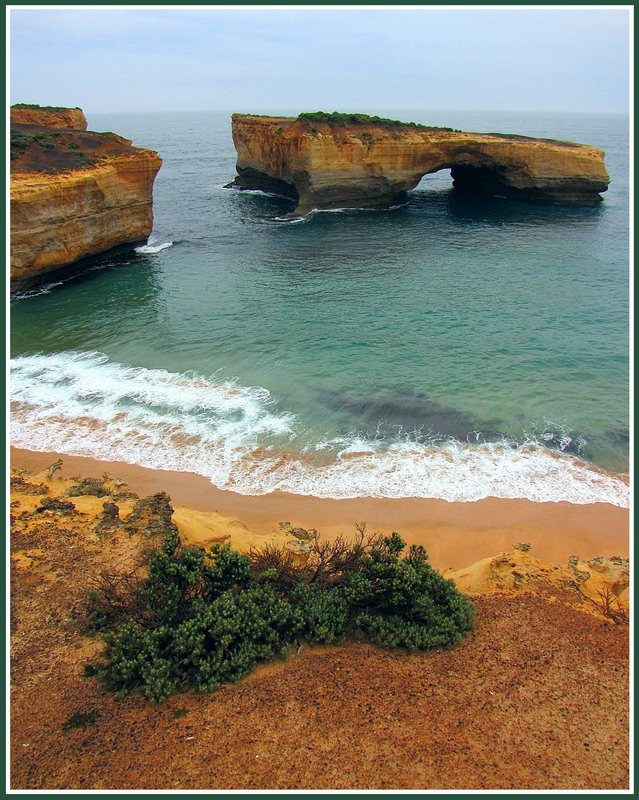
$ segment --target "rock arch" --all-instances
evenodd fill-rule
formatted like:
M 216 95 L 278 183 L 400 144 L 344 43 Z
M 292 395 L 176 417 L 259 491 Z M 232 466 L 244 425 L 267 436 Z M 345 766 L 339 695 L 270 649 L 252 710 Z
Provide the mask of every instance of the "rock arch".
M 297 207 L 291 216 L 299 216 L 313 209 L 348 208 L 381 208 L 395 205 L 429 173 L 450 168 L 454 186 L 458 189 L 524 201 L 563 204 L 594 204 L 601 200 L 600 194 L 608 188 L 609 178 L 604 166 L 604 152 L 592 146 L 547 139 L 537 139 L 518 135 L 471 133 L 399 123 L 391 125 L 374 121 L 338 126 L 320 121 L 310 123 L 303 119 L 234 114 L 232 120 L 233 139 L 238 154 L 237 165 L 238 176 L 230 186 L 238 188 L 256 188 L 297 199 Z

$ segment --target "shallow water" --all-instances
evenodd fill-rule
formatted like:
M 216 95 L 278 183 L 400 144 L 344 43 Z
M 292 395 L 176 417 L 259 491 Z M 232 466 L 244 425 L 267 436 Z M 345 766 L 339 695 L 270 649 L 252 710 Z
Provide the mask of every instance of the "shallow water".
M 418 496 L 468 500 L 490 495 L 548 500 L 627 502 L 627 486 L 613 475 L 628 467 L 628 173 L 627 118 L 621 115 L 497 114 L 389 111 L 386 116 L 470 130 L 500 131 L 586 142 L 604 148 L 612 184 L 599 207 L 561 207 L 455 196 L 447 172 L 425 177 L 404 206 L 393 210 L 314 213 L 294 223 L 276 219 L 293 208 L 290 200 L 222 188 L 235 174 L 229 115 L 219 113 L 94 115 L 89 128 L 115 131 L 157 151 L 165 159 L 155 187 L 155 229 L 149 245 L 130 255 L 104 258 L 85 274 L 16 299 L 12 305 L 13 443 L 22 446 L 201 472 L 217 485 L 250 494 L 279 489 L 322 496 Z

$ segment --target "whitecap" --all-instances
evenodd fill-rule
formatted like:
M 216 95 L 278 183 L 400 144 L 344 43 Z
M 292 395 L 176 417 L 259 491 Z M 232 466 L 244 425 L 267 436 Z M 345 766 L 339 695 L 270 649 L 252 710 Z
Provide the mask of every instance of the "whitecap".
M 155 254 L 160 252 L 172 246 L 174 243 L 173 241 L 165 242 L 159 244 L 155 244 L 152 238 L 147 245 L 144 245 L 134 248 L 135 252 L 141 254 Z

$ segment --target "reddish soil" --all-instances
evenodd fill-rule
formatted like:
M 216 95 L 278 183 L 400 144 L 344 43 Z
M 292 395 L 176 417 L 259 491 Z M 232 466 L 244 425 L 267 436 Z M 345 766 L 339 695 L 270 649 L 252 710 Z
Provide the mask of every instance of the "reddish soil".
M 102 133 L 65 129 L 42 128 L 34 125 L 11 124 L 11 137 L 10 170 L 12 174 L 39 172 L 55 173 L 61 171 L 84 169 L 112 156 L 130 153 L 134 150 L 131 145 L 131 141 L 112 133 Z
M 568 606 L 568 589 L 515 595 L 493 594 L 477 598 L 477 630 L 456 649 L 415 655 L 384 651 L 359 643 L 341 647 L 303 649 L 289 660 L 263 666 L 244 681 L 209 695 L 177 694 L 155 707 L 135 694 L 122 701 L 102 690 L 94 678 L 83 677 L 83 667 L 100 647 L 100 639 L 82 634 L 82 608 L 89 578 L 106 565 L 127 565 L 140 545 L 135 536 L 99 540 L 91 534 L 89 514 L 64 517 L 34 513 L 26 495 L 12 504 L 12 583 L 11 788 L 24 790 L 95 789 L 372 789 L 566 789 L 623 789 L 628 787 L 628 626 L 608 623 Z M 75 713 L 99 713 L 97 719 L 82 729 L 63 726 Z

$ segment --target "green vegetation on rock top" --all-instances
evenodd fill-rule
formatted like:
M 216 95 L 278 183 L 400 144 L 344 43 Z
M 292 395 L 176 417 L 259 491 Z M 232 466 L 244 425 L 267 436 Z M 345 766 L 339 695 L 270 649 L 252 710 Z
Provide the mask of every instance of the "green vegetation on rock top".
M 359 113 L 326 112 L 319 111 L 317 112 L 303 112 L 298 115 L 297 120 L 306 124 L 317 123 L 326 123 L 332 128 L 339 128 L 353 126 L 372 125 L 389 129 L 402 128 L 408 127 L 425 130 L 436 130 L 453 131 L 453 128 L 430 126 L 412 122 L 406 122 Z
M 92 152 L 83 150 L 82 145 L 73 139 L 77 132 L 73 131 L 65 132 L 60 130 L 42 129 L 30 130 L 28 126 L 15 126 L 19 129 L 12 129 L 10 133 L 10 157 L 12 164 L 12 172 L 54 172 L 64 169 L 82 169 L 97 163 L 97 159 Z
M 12 105 L 11 108 L 18 109 L 27 109 L 44 111 L 51 112 L 58 112 L 72 110 L 79 110 L 79 107 L 72 107 L 42 106 L 35 104 L 18 103 Z
M 24 150 L 34 143 L 39 144 L 44 147 L 53 147 L 53 140 L 59 136 L 59 132 L 38 131 L 34 132 L 30 131 L 16 131 L 12 130 L 10 133 L 10 145 L 12 158 L 19 151 Z

